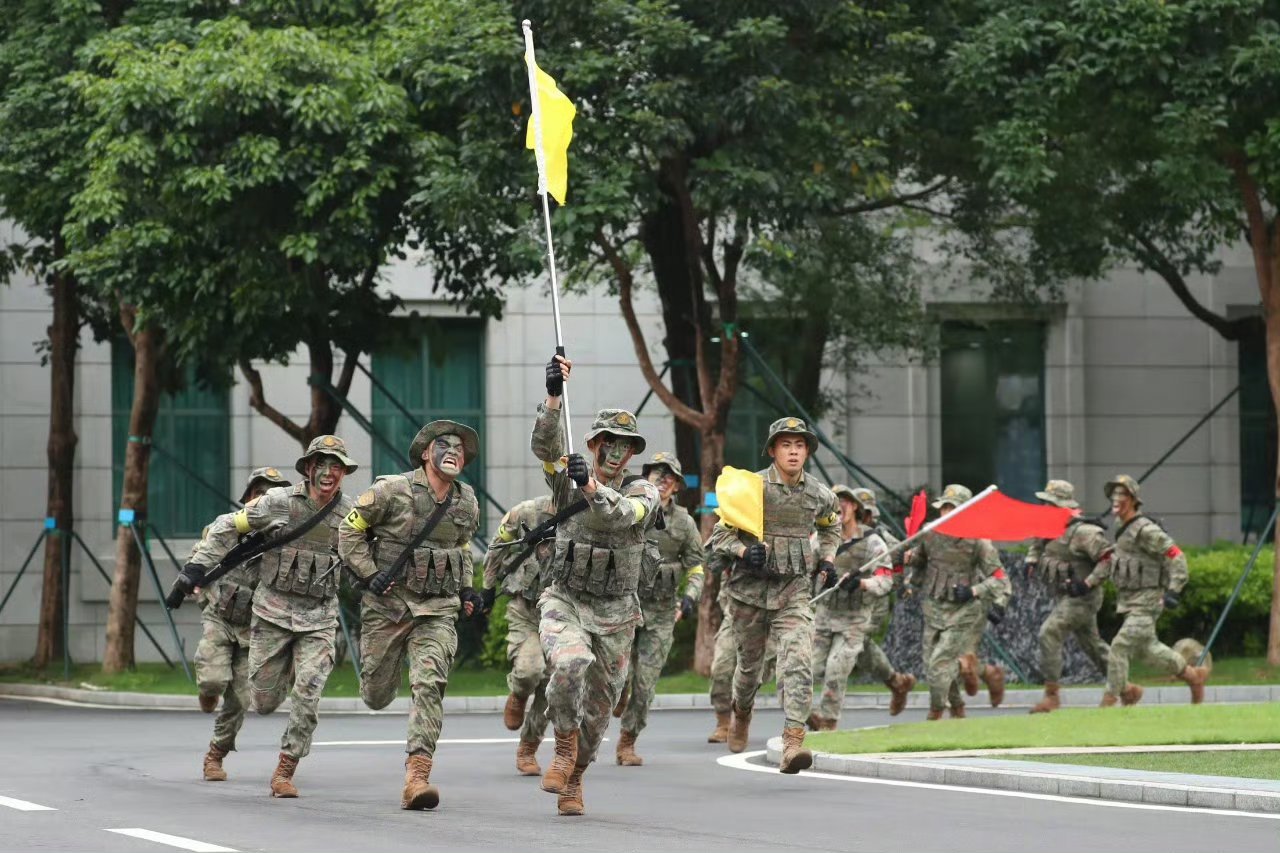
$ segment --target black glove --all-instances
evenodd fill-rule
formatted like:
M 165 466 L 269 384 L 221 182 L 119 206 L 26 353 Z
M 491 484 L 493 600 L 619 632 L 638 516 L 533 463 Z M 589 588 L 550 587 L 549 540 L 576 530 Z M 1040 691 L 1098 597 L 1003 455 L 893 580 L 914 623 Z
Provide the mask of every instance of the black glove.
M 695 603 L 690 596 L 686 595 L 682 597 L 679 606 L 682 619 L 687 620 L 693 618 L 696 608 Z
M 975 597 L 971 586 L 957 583 L 953 587 L 953 598 L 956 603 L 964 604 L 972 601 Z
M 989 609 L 986 615 L 987 620 L 994 625 L 998 625 L 1002 623 L 1006 614 L 1006 610 L 1004 606 L 998 604 L 994 604 Z
M 1174 609 L 1180 604 L 1180 595 L 1172 590 L 1166 590 L 1163 595 L 1163 605 L 1165 609 Z
M 746 547 L 742 559 L 743 568 L 750 574 L 763 575 L 765 571 L 767 556 L 766 548 L 763 543 L 754 543 Z
M 492 611 L 496 601 L 496 596 L 497 592 L 495 588 L 488 588 L 483 591 L 482 595 L 483 605 L 486 612 Z
M 567 468 L 567 472 L 570 479 L 580 488 L 584 487 L 589 481 L 591 477 L 591 471 L 584 456 L 577 453 L 568 455 Z
M 168 609 L 173 610 L 179 609 L 184 599 L 193 592 L 196 587 L 204 586 L 204 567 L 193 563 L 187 563 L 174 581 L 168 594 L 165 599 L 165 603 Z
M 836 582 L 837 577 L 834 563 L 828 559 L 820 562 L 816 573 L 822 590 L 830 589 Z
M 862 579 L 860 575 L 851 573 L 840 581 L 839 585 L 840 589 L 847 590 L 853 589 L 861 585 Z
M 380 570 L 368 580 L 368 588 L 377 595 L 384 595 L 392 585 L 394 580 L 391 574 L 385 570 Z
M 483 618 L 484 612 L 484 599 L 471 587 L 463 587 L 459 593 L 460 602 L 464 605 L 468 603 L 472 603 L 473 607 L 471 619 L 479 619 Z
M 562 374 L 562 362 L 557 361 L 554 356 L 548 363 L 546 367 L 545 383 L 548 396 L 554 398 L 562 396 L 564 387 L 564 378 Z
M 1065 584 L 1067 594 L 1072 597 L 1082 597 L 1088 595 L 1092 590 L 1085 581 L 1071 577 Z

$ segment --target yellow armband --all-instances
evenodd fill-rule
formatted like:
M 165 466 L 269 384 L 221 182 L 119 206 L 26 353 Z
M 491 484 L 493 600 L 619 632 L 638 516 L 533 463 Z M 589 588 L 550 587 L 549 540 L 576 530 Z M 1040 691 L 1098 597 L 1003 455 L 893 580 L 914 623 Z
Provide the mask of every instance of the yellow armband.
M 839 514 L 833 511 L 829 515 L 820 518 L 815 522 L 817 526 L 825 528 L 833 526 L 839 522 Z
M 357 531 L 362 533 L 368 530 L 369 526 L 368 522 L 364 519 L 357 509 L 352 509 L 344 520 L 348 525 Z
M 647 514 L 648 511 L 646 503 L 641 499 L 637 498 L 628 498 L 635 505 L 636 521 L 638 522 L 643 520 Z
M 695 575 L 704 575 L 704 568 L 702 565 L 698 565 L 688 570 L 687 577 L 691 577 Z
M 251 529 L 248 519 L 247 508 L 236 512 L 233 518 L 235 528 L 237 532 L 242 535 L 249 533 Z

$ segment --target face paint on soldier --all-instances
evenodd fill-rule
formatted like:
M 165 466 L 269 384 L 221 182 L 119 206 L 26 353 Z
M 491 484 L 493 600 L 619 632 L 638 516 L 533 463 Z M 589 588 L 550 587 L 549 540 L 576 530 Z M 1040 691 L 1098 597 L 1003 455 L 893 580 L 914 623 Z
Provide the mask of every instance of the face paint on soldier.
M 324 503 L 331 499 L 338 491 L 341 483 L 346 473 L 346 468 L 340 460 L 333 456 L 325 454 L 320 454 L 309 461 L 306 468 L 311 493 L 314 500 Z
M 1132 496 L 1126 488 L 1118 486 L 1112 489 L 1111 495 L 1112 513 L 1122 522 L 1126 522 L 1136 514 L 1136 509 Z
M 667 504 L 676 491 L 680 481 L 670 469 L 665 466 L 658 466 L 651 470 L 647 479 L 657 487 L 663 504 Z
M 597 437 L 590 442 L 587 448 L 595 454 L 596 470 L 603 480 L 610 480 L 623 470 L 633 455 L 634 445 L 629 439 L 606 435 Z
M 782 435 L 777 438 L 769 448 L 769 453 L 775 465 L 784 478 L 793 483 L 797 481 L 803 470 L 809 454 L 808 444 L 804 436 L 792 435 Z
M 844 538 L 848 540 L 856 531 L 856 527 L 859 522 L 858 504 L 854 501 L 842 494 L 839 498 L 840 508 L 840 516 Z
M 460 436 L 453 435 L 444 435 L 435 439 L 427 450 L 423 452 L 424 460 L 441 476 L 447 479 L 453 479 L 460 475 L 465 463 L 464 443 Z

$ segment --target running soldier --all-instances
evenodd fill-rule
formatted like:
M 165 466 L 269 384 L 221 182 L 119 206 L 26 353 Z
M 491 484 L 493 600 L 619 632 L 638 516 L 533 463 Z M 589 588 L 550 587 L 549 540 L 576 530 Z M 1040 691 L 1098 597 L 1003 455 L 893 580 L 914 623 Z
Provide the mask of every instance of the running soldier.
M 377 478 L 370 489 L 361 494 L 339 529 L 339 554 L 367 587 L 361 599 L 361 698 L 373 710 L 385 708 L 396 696 L 407 656 L 412 704 L 409 718 L 402 809 L 434 809 L 439 803 L 439 789 L 429 781 L 434 755 L 443 720 L 443 697 L 457 646 L 456 621 L 459 611 L 476 619 L 483 614 L 483 601 L 473 588 L 473 565 L 470 542 L 479 525 L 479 509 L 472 486 L 458 480 L 463 470 L 479 453 L 479 436 L 469 427 L 446 419 L 425 424 L 410 444 L 409 458 L 418 466 L 411 472 Z
M 721 521 L 712 534 L 712 549 L 737 562 L 727 586 L 738 656 L 734 680 L 732 722 L 727 745 L 735 753 L 745 749 L 766 646 L 771 634 L 777 645 L 777 672 L 785 717 L 780 772 L 794 774 L 812 765 L 812 753 L 802 746 L 812 703 L 813 671 L 813 609 L 809 602 L 810 583 L 815 571 L 834 572 L 834 559 L 840 542 L 839 515 L 835 497 L 829 488 L 804 473 L 805 462 L 817 448 L 817 436 L 798 418 L 781 418 L 771 425 L 763 453 L 774 460 L 768 468 L 758 473 L 764 480 L 764 533 L 762 541 Z M 817 532 L 817 561 L 810 538 Z
M 194 658 L 201 711 L 212 714 L 222 696 L 222 707 L 215 718 L 213 736 L 203 762 L 204 781 L 224 781 L 228 778 L 221 762 L 235 747 L 236 735 L 242 726 L 249 703 L 248 670 L 252 600 L 258 581 L 258 559 L 231 570 L 209 587 L 197 592 L 202 610 L 202 634 Z M 271 487 L 292 485 L 273 467 L 254 469 L 239 500 L 243 504 L 261 497 Z M 204 530 L 202 542 L 216 526 L 220 535 L 228 537 L 227 551 L 241 540 L 229 512 Z
M 1044 697 L 1032 708 L 1031 713 L 1046 713 L 1060 708 L 1060 683 L 1063 664 L 1063 644 L 1068 636 L 1074 636 L 1080 647 L 1102 673 L 1107 673 L 1109 648 L 1100 636 L 1097 618 L 1103 602 L 1103 590 L 1100 584 L 1081 597 L 1072 597 L 1067 590 L 1071 581 L 1087 579 L 1100 562 L 1111 559 L 1112 548 L 1103 528 L 1095 522 L 1080 515 L 1072 484 L 1063 480 L 1050 480 L 1043 491 L 1035 493 L 1038 498 L 1048 504 L 1078 511 L 1061 536 L 1053 540 L 1036 540 L 1031 543 L 1026 559 L 1028 575 L 1034 574 L 1054 592 L 1055 604 L 1039 631 L 1040 666 L 1044 679 Z
M 659 451 L 642 468 L 642 475 L 657 488 L 662 503 L 663 527 L 651 529 L 648 538 L 648 549 L 638 591 L 644 624 L 637 628 L 632 650 L 630 677 L 615 716 L 621 716 L 621 730 L 615 757 L 620 766 L 641 766 L 644 760 L 634 750 L 636 738 L 646 726 L 649 707 L 653 700 L 657 681 L 672 646 L 676 622 L 693 617 L 704 583 L 704 554 L 697 526 L 689 512 L 672 499 L 684 484 L 682 469 L 674 454 Z
M 1130 661 L 1135 655 L 1179 677 L 1189 685 L 1192 705 L 1202 703 L 1208 667 L 1190 665 L 1176 652 L 1158 640 L 1156 622 L 1163 610 L 1176 607 L 1188 579 L 1187 558 L 1169 535 L 1155 522 L 1142 513 L 1139 484 L 1129 475 L 1119 475 L 1105 485 L 1105 493 L 1110 500 L 1117 524 L 1113 559 L 1099 562 L 1087 579 L 1070 583 L 1072 596 L 1084 597 L 1110 577 L 1117 590 L 1117 612 L 1124 615 L 1124 620 L 1109 649 L 1106 689 L 1100 707 L 1112 707 L 1119 701 L 1126 705 L 1136 704 L 1142 697 L 1144 688 L 1128 681 Z
M 560 815 L 584 814 L 582 775 L 594 759 L 611 714 L 625 684 L 631 646 L 641 615 L 637 596 L 647 535 L 659 509 L 659 494 L 652 482 L 630 475 L 625 465 L 646 447 L 633 414 L 621 409 L 601 409 L 585 437 L 587 454 L 573 453 L 566 458 L 561 406 L 564 383 L 570 377 L 571 361 L 556 355 L 546 366 L 546 399 L 539 407 L 531 438 L 531 451 L 542 464 L 556 507 L 580 507 L 558 524 L 550 568 L 552 583 L 540 598 L 541 618 L 539 632 L 551 675 L 546 689 L 548 710 L 556 738 L 556 756 L 542 778 L 542 789 L 557 794 Z
M 723 555 L 711 550 L 708 543 L 703 545 L 707 556 L 707 570 L 716 575 L 719 580 L 717 603 L 721 610 L 722 618 L 715 636 L 710 674 L 709 697 L 716 719 L 716 725 L 707 739 L 707 743 L 726 743 L 731 719 L 734 675 L 737 663 L 737 646 L 729 611 L 728 581 L 732 570 L 718 568 L 726 561 Z M 765 652 L 765 657 L 761 670 L 761 684 L 772 681 L 775 675 L 776 647 L 773 635 L 769 636 Z
M 516 753 L 516 769 L 522 776 L 541 776 L 542 770 L 537 761 L 536 752 L 545 734 L 548 723 L 546 702 L 547 670 L 538 632 L 539 622 L 538 599 L 551 580 L 547 571 L 554 541 L 554 533 L 533 545 L 524 560 L 520 561 L 527 548 L 520 540 L 549 521 L 555 512 L 551 496 L 545 495 L 518 503 L 503 517 L 486 557 L 484 566 L 485 610 L 491 610 L 499 590 L 509 597 L 507 608 L 507 659 L 512 668 L 507 677 L 509 694 L 504 707 L 503 720 L 507 729 L 521 732 Z

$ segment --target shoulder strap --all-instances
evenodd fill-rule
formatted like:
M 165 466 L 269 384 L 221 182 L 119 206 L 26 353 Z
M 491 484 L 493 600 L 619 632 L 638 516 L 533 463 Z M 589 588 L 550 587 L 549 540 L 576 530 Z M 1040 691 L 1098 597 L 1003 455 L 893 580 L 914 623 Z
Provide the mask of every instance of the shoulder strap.
M 402 572 L 412 554 L 430 535 L 438 525 L 449 508 L 452 504 L 455 493 L 451 484 L 446 499 L 438 505 L 428 518 L 422 529 L 410 542 L 396 559 L 389 570 L 392 579 L 397 579 Z
M 205 586 L 209 585 L 240 565 L 271 550 L 277 549 L 298 539 L 326 518 L 343 497 L 340 491 L 316 513 L 294 527 L 269 540 L 258 534 L 252 533 L 244 537 L 241 542 L 227 553 L 217 566 L 205 575 Z

